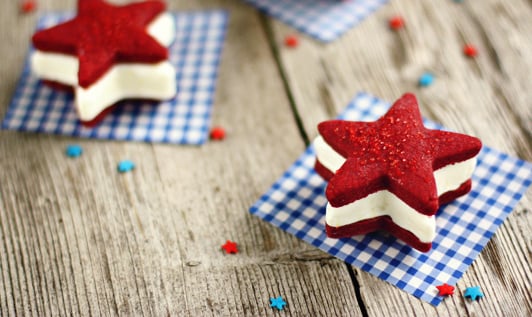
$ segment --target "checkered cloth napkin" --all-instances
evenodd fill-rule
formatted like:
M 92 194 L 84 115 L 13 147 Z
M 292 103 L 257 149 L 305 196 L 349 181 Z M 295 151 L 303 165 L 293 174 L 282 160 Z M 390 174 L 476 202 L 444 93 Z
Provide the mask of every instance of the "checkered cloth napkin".
M 324 194 L 326 183 L 313 169 L 315 159 L 314 150 L 311 145 L 305 152 L 270 189 L 267 193 L 250 208 L 250 212 L 305 241 L 412 294 L 417 297 L 437 306 L 442 299 L 437 294 L 436 286 L 445 283 L 454 285 L 488 242 L 490 238 L 510 213 L 532 182 L 532 164 L 484 146 L 478 157 L 478 163 L 473 176 L 473 189 L 469 194 L 442 208 L 437 215 L 437 235 L 433 243 L 433 249 L 427 253 L 421 253 L 390 236 L 382 233 L 375 233 L 351 238 L 337 239 L 326 238 L 324 224 L 325 207 L 327 202 Z M 341 116 L 342 119 L 357 121 L 375 121 L 387 111 L 389 104 L 367 94 L 359 94 L 350 104 Z M 435 124 L 426 120 L 425 125 L 430 129 L 440 128 Z
M 156 104 L 148 102 L 125 102 L 106 117 L 97 127 L 91 128 L 83 127 L 79 122 L 75 111 L 72 94 L 56 91 L 44 85 L 30 73 L 29 59 L 26 59 L 25 66 L 11 103 L 2 124 L 2 128 L 16 130 L 58 134 L 91 138 L 186 144 L 203 144 L 208 138 L 215 87 L 228 18 L 227 12 L 222 11 L 206 11 L 202 12 L 179 13 L 175 14 L 177 31 L 175 41 L 170 48 L 170 61 L 175 65 L 177 72 L 177 95 L 174 99 Z M 51 14 L 40 17 L 38 28 L 50 27 L 72 17 L 72 14 Z
M 337 38 L 354 26 L 360 22 L 374 11 L 387 2 L 388 0 L 298 0 L 244 0 L 260 10 L 309 35 L 323 42 L 329 42 Z

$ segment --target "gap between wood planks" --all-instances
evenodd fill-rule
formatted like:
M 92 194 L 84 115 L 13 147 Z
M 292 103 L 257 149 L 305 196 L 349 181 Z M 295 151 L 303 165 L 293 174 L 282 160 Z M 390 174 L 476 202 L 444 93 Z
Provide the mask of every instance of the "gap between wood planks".
M 309 138 L 304 128 L 302 120 L 297 110 L 294 97 L 291 91 L 287 78 L 285 70 L 282 64 L 278 49 L 277 44 L 273 35 L 273 32 L 271 24 L 266 16 L 261 14 L 259 18 L 260 22 L 263 27 L 265 31 L 267 40 L 272 52 L 276 64 L 278 68 L 285 92 L 288 98 L 294 119 L 295 120 L 300 134 L 307 148 L 310 143 Z
M 282 80 L 283 87 L 288 98 L 294 119 L 296 123 L 300 134 L 306 146 L 308 147 L 310 143 L 309 137 L 304 129 L 303 122 L 296 106 L 295 99 L 290 88 L 285 70 L 281 60 L 278 47 L 279 43 L 276 42 L 273 32 L 271 24 L 268 17 L 260 14 L 259 20 L 265 31 L 267 40 L 271 50 L 281 78 Z M 360 311 L 363 317 L 369 317 L 366 306 L 363 300 L 360 289 L 360 285 L 356 277 L 356 274 L 352 266 L 345 262 L 344 263 L 351 279 L 354 290 L 356 295 L 356 299 L 360 308 Z

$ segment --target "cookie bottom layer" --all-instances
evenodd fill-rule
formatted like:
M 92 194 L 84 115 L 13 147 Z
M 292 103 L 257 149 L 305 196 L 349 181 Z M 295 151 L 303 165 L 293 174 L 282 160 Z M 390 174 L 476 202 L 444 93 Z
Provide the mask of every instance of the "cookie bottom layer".
M 145 103 L 152 103 L 154 107 L 160 104 L 160 100 L 150 99 L 146 99 L 134 98 L 132 99 L 126 99 L 119 101 L 112 105 L 106 108 L 95 117 L 91 120 L 85 120 L 79 119 L 81 124 L 86 127 L 93 127 L 99 124 L 108 114 L 112 113 L 115 109 L 120 107 L 123 103 L 131 101 L 141 101 Z M 42 80 L 43 84 L 55 90 L 62 91 L 67 93 L 74 94 L 74 87 L 70 86 L 58 82 L 47 80 Z
M 368 219 L 351 224 L 339 227 L 332 227 L 326 224 L 326 233 L 328 237 L 335 238 L 346 238 L 358 235 L 366 234 L 380 230 L 384 230 L 387 231 L 395 237 L 403 241 L 410 246 L 422 252 L 426 252 L 430 250 L 432 246 L 432 242 L 426 243 L 421 241 L 411 232 L 395 224 L 389 216 L 375 217 L 377 218 Z M 377 230 L 374 228 L 380 228 Z
M 315 162 L 314 168 L 317 173 L 324 179 L 328 181 L 334 176 L 334 173 L 327 168 L 317 159 Z
M 425 242 L 420 240 L 415 234 L 408 230 L 403 228 L 395 223 L 390 216 L 381 216 L 377 217 L 366 219 L 343 226 L 335 227 L 326 224 L 326 233 L 328 237 L 335 238 L 344 238 L 371 233 L 379 230 L 383 230 L 387 231 L 395 237 L 403 241 L 410 246 L 422 252 L 426 252 L 430 250 L 432 246 L 432 242 Z M 471 180 L 469 179 L 461 185 L 455 190 L 445 193 L 439 197 L 440 205 L 446 204 L 459 197 L 469 192 L 471 188 Z

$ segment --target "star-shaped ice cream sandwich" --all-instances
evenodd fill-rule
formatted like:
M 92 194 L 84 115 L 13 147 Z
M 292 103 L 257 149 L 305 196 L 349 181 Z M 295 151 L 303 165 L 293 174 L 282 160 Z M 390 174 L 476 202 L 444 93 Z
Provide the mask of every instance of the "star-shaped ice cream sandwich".
M 112 5 L 100 0 L 78 0 L 78 13 L 73 19 L 47 29 L 39 31 L 33 36 L 32 40 L 35 50 L 31 57 L 31 68 L 36 75 L 45 81 L 73 88 L 75 95 L 75 106 L 80 119 L 85 124 L 94 124 L 100 119 L 103 111 L 122 99 L 138 99 L 161 100 L 170 99 L 176 95 L 176 71 L 168 60 L 168 47 L 175 39 L 175 22 L 173 17 L 165 11 L 165 4 L 161 1 L 144 1 L 121 6 Z
M 356 122 L 337 120 L 322 122 L 318 126 L 320 136 L 314 142 L 317 158 L 315 170 L 329 182 L 325 192 L 329 203 L 326 209 L 326 232 L 329 237 L 338 238 L 364 234 L 379 230 L 386 230 L 416 249 L 425 252 L 431 249 L 436 230 L 435 215 L 440 205 L 447 203 L 471 190 L 471 176 L 476 165 L 476 156 L 481 148 L 481 142 L 477 138 L 457 133 L 428 129 L 424 127 L 416 98 L 411 94 L 404 94 L 390 109 L 384 116 L 374 122 Z

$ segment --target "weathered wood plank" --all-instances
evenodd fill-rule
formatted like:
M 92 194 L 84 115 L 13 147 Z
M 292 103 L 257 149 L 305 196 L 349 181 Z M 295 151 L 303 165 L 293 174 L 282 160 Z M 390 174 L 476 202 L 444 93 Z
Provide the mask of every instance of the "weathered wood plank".
M 254 11 L 237 1 L 169 1 L 172 9 L 228 8 L 232 19 L 218 86 L 214 122 L 228 128 L 229 138 L 222 143 L 211 143 L 202 148 L 83 140 L 85 155 L 77 160 L 67 160 L 62 153 L 66 145 L 76 139 L 0 131 L 0 315 L 87 315 L 274 315 L 267 298 L 283 294 L 288 303 L 284 315 L 360 315 L 354 289 L 344 264 L 247 214 L 247 209 L 304 149 L 260 19 Z M 479 135 L 487 144 L 530 160 L 531 95 L 527 89 L 530 52 L 531 10 L 524 0 L 509 2 L 491 0 L 478 4 L 417 1 L 395 1 L 337 42 L 324 46 L 306 39 L 297 50 L 288 50 L 279 44 L 283 69 L 307 134 L 315 136 L 314 124 L 337 113 L 357 90 L 366 90 L 391 101 L 407 89 L 417 91 L 426 115 L 452 128 Z M 531 274 L 530 206 L 531 193 L 510 217 L 458 285 L 460 289 L 479 283 L 486 292 L 486 299 L 472 304 L 457 294 L 435 309 L 361 271 L 355 271 L 369 315 L 525 315 L 532 311 L 529 278 Z M 5 80 L 0 88 L 0 116 L 6 111 L 35 22 L 35 15 L 20 16 L 16 2 L 11 0 L 0 14 L 0 36 L 2 40 L 0 70 Z M 407 17 L 407 29 L 397 34 L 386 31 L 386 17 L 398 11 Z M 468 39 L 481 46 L 481 56 L 472 62 L 461 57 L 461 45 Z M 439 76 L 435 85 L 426 90 L 415 88 L 418 74 L 429 69 Z M 132 157 L 139 167 L 133 174 L 119 175 L 113 173 L 117 160 Z M 40 0 L 39 5 L 42 10 L 73 9 L 74 1 Z M 218 248 L 227 238 L 239 242 L 241 254 L 225 256 Z M 292 30 L 274 21 L 275 46 Z
M 323 120 L 334 117 L 358 91 L 367 91 L 391 102 L 406 91 L 414 91 L 421 101 L 424 115 L 444 124 L 450 128 L 479 136 L 488 145 L 530 160 L 532 156 L 530 133 L 531 93 L 527 86 L 532 57 L 529 53 L 531 43 L 529 39 L 532 29 L 531 9 L 528 1 L 503 1 L 491 0 L 478 3 L 455 4 L 451 1 L 395 1 L 351 31 L 340 40 L 325 46 L 303 37 L 299 49 L 280 48 L 280 56 L 285 74 L 306 133 L 312 139 L 316 134 L 315 125 Z M 485 250 L 459 283 L 457 295 L 444 301 L 437 309 L 420 301 L 368 274 L 357 270 L 361 293 L 370 316 L 403 315 L 451 316 L 482 315 L 522 316 L 532 313 L 530 297 L 530 242 L 528 238 L 532 221 L 530 212 L 532 190 L 497 233 Z M 465 286 L 482 285 L 487 297 L 480 302 L 471 303 L 461 298 Z M 387 19 L 396 13 L 405 16 L 406 28 L 397 33 L 387 30 Z M 271 21 L 275 43 L 282 43 L 284 36 L 295 31 L 281 23 Z M 417 78 L 425 71 L 433 72 L 437 79 L 433 86 L 426 88 L 417 87 Z M 462 55 L 462 47 L 467 41 L 479 46 L 480 56 L 472 61 Z
M 269 307 L 269 297 L 282 295 L 288 303 L 283 315 L 360 315 L 355 293 L 346 265 L 250 215 L 246 210 L 303 150 L 304 144 L 300 137 L 258 14 L 242 2 L 206 1 L 171 1 L 172 9 L 227 8 L 232 15 L 217 91 L 214 122 L 227 128 L 229 135 L 225 142 L 208 144 L 201 148 L 166 145 L 99 141 L 1 131 L 0 146 L 0 272 L 0 315 L 32 315 L 75 316 L 98 315 L 185 315 L 196 316 L 273 315 L 278 313 Z M 0 72 L 5 75 L 7 85 L 0 86 L 0 114 L 4 114 L 22 66 L 23 55 L 35 23 L 35 16 L 18 16 L 16 1 L 7 3 L 0 16 L 0 33 L 6 44 L 0 50 L 5 62 L 0 62 Z M 38 4 L 43 11 L 73 9 L 74 2 L 65 0 L 41 0 Z M 138 167 L 133 173 L 121 175 L 115 172 L 117 161 L 127 158 L 134 160 Z M 83 157 L 73 160 L 64 157 L 65 146 L 73 142 L 80 143 L 84 149 Z M 226 239 L 238 241 L 241 252 L 237 255 L 224 255 L 220 248 Z

